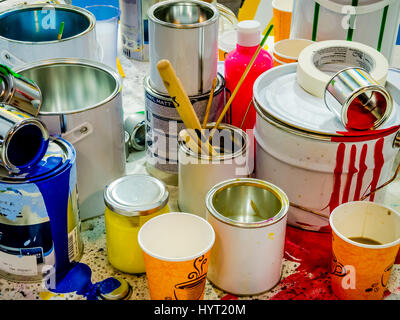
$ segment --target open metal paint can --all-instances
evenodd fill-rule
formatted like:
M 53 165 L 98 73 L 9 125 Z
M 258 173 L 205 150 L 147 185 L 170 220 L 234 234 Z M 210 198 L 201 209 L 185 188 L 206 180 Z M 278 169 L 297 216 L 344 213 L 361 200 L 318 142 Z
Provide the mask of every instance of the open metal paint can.
M 0 168 L 0 276 L 12 281 L 25 282 L 35 282 L 45 279 L 51 282 L 60 280 L 73 266 L 81 257 L 83 250 L 83 245 L 81 240 L 79 214 L 77 198 L 77 180 L 75 161 L 75 151 L 71 144 L 62 139 L 57 139 L 50 142 L 47 152 L 43 159 L 28 174 L 12 174 Z
M 38 117 L 46 124 L 50 134 L 62 137 L 74 145 L 77 155 L 77 163 L 79 198 L 81 218 L 86 219 L 103 214 L 105 208 L 103 198 L 104 186 L 125 173 L 125 151 L 122 102 L 122 81 L 120 76 L 115 70 L 101 63 L 80 59 L 52 59 L 28 64 L 17 70 L 20 74 L 34 81 L 41 89 L 43 97 L 43 103 Z
M 26 63 L 34 62 L 54 58 L 82 58 L 99 61 L 102 59 L 102 53 L 96 39 L 95 26 L 95 16 L 88 11 L 79 7 L 68 5 L 34 4 L 30 5 L 17 6 L 0 13 L 0 63 L 4 64 L 10 67 L 19 67 Z M 64 25 L 61 40 L 58 40 L 58 35 L 63 21 Z
M 26 172 L 32 169 L 42 158 L 45 154 L 49 143 L 49 133 L 44 123 L 38 119 L 27 114 L 11 106 L 0 104 L 0 164 L 9 171 L 16 173 Z
M 399 145 L 395 143 L 400 127 L 400 90 L 392 84 L 390 78 L 400 75 L 390 70 L 385 88 L 393 98 L 393 110 L 386 122 L 378 130 L 360 131 L 348 131 L 337 116 L 326 108 L 323 100 L 308 93 L 299 86 L 296 79 L 297 64 L 288 64 L 271 69 L 259 77 L 253 86 L 254 102 L 257 113 L 255 129 L 256 147 L 256 177 L 269 181 L 285 190 L 291 202 L 288 219 L 289 224 L 309 230 L 322 231 L 329 231 L 329 215 L 339 204 L 360 199 L 390 179 L 393 175 L 392 168 Z M 371 194 L 366 200 L 381 202 L 385 193 L 383 189 Z
M 178 77 L 184 85 L 187 93 L 190 96 L 205 94 L 211 90 L 213 81 L 217 74 L 218 50 L 218 23 L 219 13 L 217 9 L 214 5 L 201 1 L 196 0 L 186 1 L 176 0 L 178 1 L 163 1 L 150 7 L 148 12 L 149 24 L 149 49 L 150 71 L 150 83 L 155 90 L 167 95 L 168 93 L 160 76 L 156 67 L 159 60 L 166 59 L 170 61 Z
M 223 290 L 238 295 L 252 295 L 259 294 L 271 289 L 280 281 L 284 249 L 287 214 L 289 203 L 287 196 L 281 189 L 268 182 L 250 178 L 225 180 L 211 188 L 206 197 L 207 213 L 207 219 L 215 230 L 216 236 L 215 244 L 211 251 L 208 278 L 214 285 Z
M 148 77 L 144 81 L 145 93 L 146 123 L 146 136 L 147 170 L 154 176 L 162 180 L 168 184 L 178 184 L 178 133 L 185 128 L 184 124 L 169 95 L 161 93 L 152 88 Z M 214 91 L 214 96 L 209 116 L 209 122 L 215 121 L 224 105 L 225 99 L 224 92 L 225 82 L 222 76 L 218 74 L 216 87 Z M 209 97 L 209 93 L 196 96 L 189 96 L 190 100 L 199 119 L 202 122 L 204 118 Z
M 249 136 L 242 130 L 236 127 L 226 124 L 221 124 L 213 136 L 211 144 L 218 153 L 218 156 L 211 156 L 193 150 L 187 146 L 183 139 L 179 139 L 179 150 L 178 154 L 179 166 L 178 184 L 179 188 L 178 199 L 178 204 L 180 211 L 187 212 L 198 215 L 205 218 L 207 209 L 204 200 L 207 193 L 211 187 L 222 181 L 233 178 L 248 177 L 253 170 L 249 152 L 250 146 Z M 215 123 L 211 123 L 207 128 L 211 130 Z

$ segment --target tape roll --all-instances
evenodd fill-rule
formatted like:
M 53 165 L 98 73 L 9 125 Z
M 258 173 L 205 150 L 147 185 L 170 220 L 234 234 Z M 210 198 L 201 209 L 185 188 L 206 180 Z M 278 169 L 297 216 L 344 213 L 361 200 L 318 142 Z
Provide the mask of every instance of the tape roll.
M 330 40 L 326 41 L 317 42 L 305 48 L 300 54 L 298 59 L 297 74 L 297 82 L 304 90 L 317 97 L 323 98 L 326 86 L 334 74 L 342 69 L 349 67 L 359 67 L 365 69 L 376 82 L 383 86 L 385 85 L 389 67 L 387 59 L 379 52 L 371 47 L 360 43 L 341 40 Z

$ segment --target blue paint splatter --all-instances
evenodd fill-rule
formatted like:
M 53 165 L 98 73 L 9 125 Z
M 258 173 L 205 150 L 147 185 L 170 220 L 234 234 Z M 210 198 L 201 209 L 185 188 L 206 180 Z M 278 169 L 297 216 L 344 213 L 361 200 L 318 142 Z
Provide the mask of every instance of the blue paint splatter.
M 92 284 L 91 279 L 92 271 L 88 265 L 81 263 L 77 263 L 67 274 L 61 281 L 56 284 L 56 288 L 47 288 L 49 291 L 60 294 L 65 293 L 70 293 L 74 292 L 87 298 L 87 300 L 99 300 L 99 294 L 106 294 L 110 293 L 119 287 L 121 284 L 117 279 L 113 278 L 108 278 L 102 281 Z

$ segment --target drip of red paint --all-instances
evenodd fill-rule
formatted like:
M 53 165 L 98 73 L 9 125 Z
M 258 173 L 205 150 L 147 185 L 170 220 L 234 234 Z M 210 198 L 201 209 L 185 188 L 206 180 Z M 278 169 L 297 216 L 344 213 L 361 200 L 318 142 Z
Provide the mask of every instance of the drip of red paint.
M 363 182 L 364 175 L 368 168 L 367 169 L 366 161 L 366 157 L 368 149 L 368 145 L 364 144 L 361 151 L 359 165 L 359 172 L 358 172 L 356 185 L 354 197 L 354 201 L 358 201 L 360 199 L 360 195 Z
M 238 298 L 238 297 L 232 294 L 227 294 L 220 299 L 222 300 L 237 300 Z
M 336 300 L 337 298 L 332 292 L 330 284 L 331 242 L 331 233 L 320 233 L 302 230 L 288 226 L 287 229 L 285 247 L 285 259 L 300 263 L 295 273 L 282 280 L 279 286 L 280 291 L 270 299 L 274 300 Z
M 343 194 L 342 203 L 346 203 L 349 199 L 349 195 L 353 177 L 358 171 L 356 167 L 355 168 L 355 163 L 357 151 L 356 145 L 352 145 L 350 155 L 350 160 L 348 170 L 345 187 L 344 190 Z
M 331 142 L 353 142 L 370 141 L 385 137 L 392 134 L 397 132 L 400 128 L 400 124 L 396 126 L 394 126 L 384 129 L 357 131 L 351 130 L 342 132 L 342 131 L 335 132 L 342 136 L 337 136 L 331 137 Z
M 370 190 L 372 191 L 376 190 L 377 185 L 381 174 L 382 168 L 384 164 L 383 149 L 384 141 L 383 137 L 376 142 L 374 152 L 374 167 L 372 180 L 370 186 Z M 369 199 L 370 201 L 374 201 L 375 196 L 375 192 L 371 194 Z

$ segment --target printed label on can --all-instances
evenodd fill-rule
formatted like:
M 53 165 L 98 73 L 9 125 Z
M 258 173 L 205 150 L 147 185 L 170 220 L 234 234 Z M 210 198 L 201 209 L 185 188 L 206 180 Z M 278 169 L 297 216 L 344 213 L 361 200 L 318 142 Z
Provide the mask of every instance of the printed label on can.
M 78 227 L 75 227 L 68 235 L 68 257 L 70 262 L 76 261 L 79 257 L 80 253 L 79 240 Z
M 0 269 L 8 273 L 16 275 L 29 276 L 34 276 L 38 274 L 37 260 L 35 255 L 24 255 L 24 256 L 5 253 L 0 250 Z

